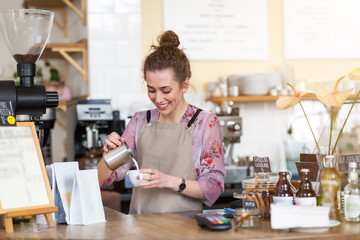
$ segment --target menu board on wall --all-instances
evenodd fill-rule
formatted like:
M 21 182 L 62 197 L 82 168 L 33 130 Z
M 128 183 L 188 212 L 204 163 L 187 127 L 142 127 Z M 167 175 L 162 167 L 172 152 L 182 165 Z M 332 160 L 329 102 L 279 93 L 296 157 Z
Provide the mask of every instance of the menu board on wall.
M 304 59 L 327 58 L 333 59 L 338 58 L 360 58 L 360 19 L 359 15 L 360 9 L 360 0 L 283 0 L 284 6 L 284 42 L 285 46 L 284 53 L 286 59 Z
M 268 60 L 268 25 L 267 0 L 167 0 L 163 0 L 164 22 L 164 30 L 172 30 L 178 34 L 181 43 L 180 47 L 184 47 L 188 57 L 192 60 Z

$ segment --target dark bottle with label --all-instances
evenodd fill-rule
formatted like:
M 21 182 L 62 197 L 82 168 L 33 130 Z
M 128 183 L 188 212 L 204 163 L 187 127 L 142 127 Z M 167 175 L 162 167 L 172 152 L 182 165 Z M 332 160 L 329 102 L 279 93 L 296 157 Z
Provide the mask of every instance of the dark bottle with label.
M 274 204 L 278 204 L 293 205 L 294 203 L 294 195 L 290 184 L 287 178 L 287 170 L 280 170 L 279 173 L 279 179 L 276 185 L 275 192 L 274 190 L 273 202 Z
M 315 191 L 314 191 L 310 180 L 309 177 L 310 170 L 308 169 L 302 169 L 301 172 L 301 180 L 299 185 L 299 189 L 296 194 L 295 201 L 295 205 L 304 206 L 314 207 L 317 205 L 317 201 Z

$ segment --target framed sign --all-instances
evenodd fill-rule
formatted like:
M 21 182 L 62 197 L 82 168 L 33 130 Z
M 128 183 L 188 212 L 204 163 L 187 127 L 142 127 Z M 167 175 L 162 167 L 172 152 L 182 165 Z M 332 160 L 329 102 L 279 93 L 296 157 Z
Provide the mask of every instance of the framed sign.
M 12 225 L 10 220 L 12 217 L 34 215 L 56 211 L 56 208 L 51 194 L 51 190 L 37 135 L 35 129 L 34 123 L 27 122 L 25 123 L 17 123 L 17 127 L 11 126 L 0 127 L 0 214 L 4 214 L 5 224 L 7 231 L 12 231 Z
M 266 0 L 200 0 L 163 0 L 163 8 L 164 30 L 173 30 L 179 37 L 182 45 L 191 60 L 266 60 L 269 58 L 268 47 L 268 9 Z
M 360 5 L 360 1 L 356 0 L 283 0 L 284 18 L 284 54 L 286 59 L 356 59 L 360 58 L 360 20 L 359 16 Z

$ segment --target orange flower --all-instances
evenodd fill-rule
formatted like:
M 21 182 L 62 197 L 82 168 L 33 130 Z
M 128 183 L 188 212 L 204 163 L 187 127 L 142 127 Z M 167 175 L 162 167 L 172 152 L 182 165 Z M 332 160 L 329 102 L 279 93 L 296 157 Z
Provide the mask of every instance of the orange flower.
M 347 99 L 350 95 L 353 89 L 349 89 L 344 91 L 337 91 L 337 88 L 340 82 L 344 77 L 344 76 L 340 78 L 339 78 L 336 83 L 333 92 L 329 92 L 319 85 L 317 85 L 315 90 L 317 98 L 324 104 L 332 107 L 336 107 L 340 109 L 343 104 Z
M 293 96 L 281 96 L 277 99 L 276 104 L 277 108 L 280 109 L 286 109 L 295 105 L 299 102 L 304 95 L 308 94 L 307 92 L 299 91 L 298 93 L 292 85 L 288 83 L 288 84 L 291 88 L 293 90 L 294 94 Z

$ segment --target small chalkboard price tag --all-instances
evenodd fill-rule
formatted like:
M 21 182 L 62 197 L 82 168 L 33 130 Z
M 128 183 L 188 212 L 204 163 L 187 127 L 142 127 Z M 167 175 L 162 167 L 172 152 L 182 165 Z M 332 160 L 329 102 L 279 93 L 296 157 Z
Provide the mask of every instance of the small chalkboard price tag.
M 340 171 L 348 171 L 348 166 L 349 162 L 357 162 L 357 168 L 360 169 L 360 154 L 356 154 L 354 155 L 347 155 L 339 156 L 338 163 L 339 172 Z
M 270 164 L 269 157 L 259 157 L 255 156 L 253 157 L 254 171 L 256 173 L 263 172 L 267 173 L 271 173 L 271 169 Z

